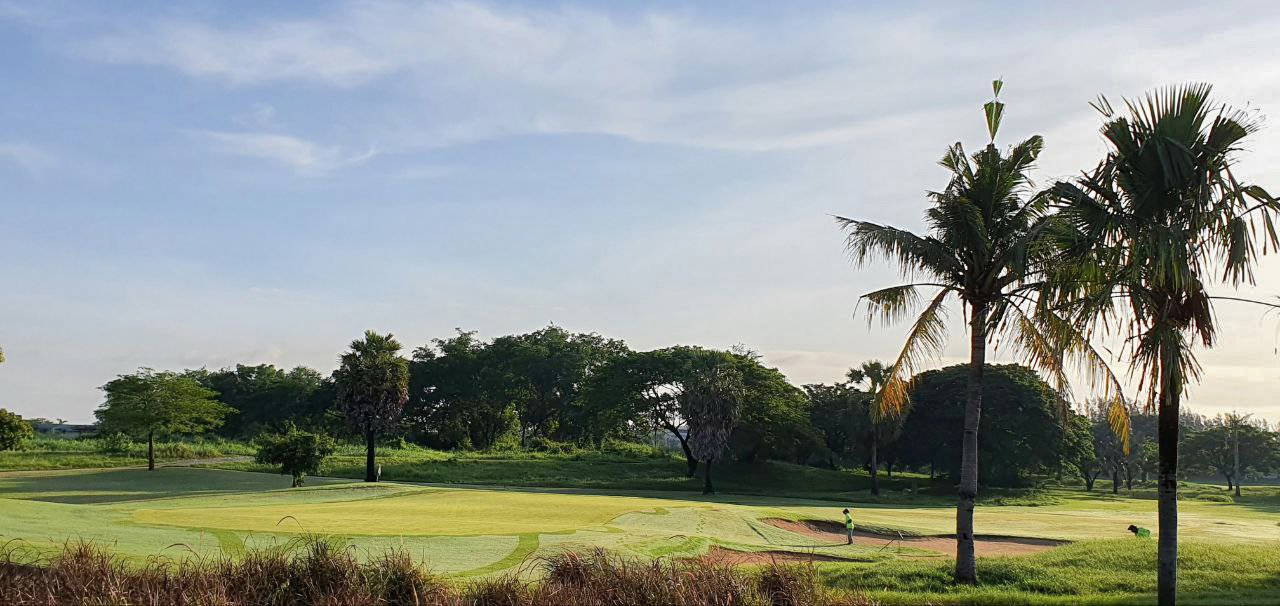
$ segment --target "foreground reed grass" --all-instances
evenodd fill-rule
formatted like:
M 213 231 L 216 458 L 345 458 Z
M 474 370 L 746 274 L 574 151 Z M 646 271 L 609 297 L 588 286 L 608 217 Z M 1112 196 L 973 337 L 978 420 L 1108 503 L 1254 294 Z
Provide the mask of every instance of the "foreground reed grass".
M 411 605 L 430 606 L 865 606 L 873 603 L 854 593 L 833 594 L 821 587 L 813 567 L 773 565 L 751 572 L 695 561 L 633 561 L 598 549 L 585 554 L 565 553 L 542 560 L 540 581 L 527 581 L 528 575 L 510 573 L 465 584 L 452 584 L 419 568 L 405 552 L 392 552 L 364 562 L 338 542 L 312 538 L 294 547 L 254 551 L 238 559 L 149 559 L 139 564 L 124 559 L 93 543 L 69 543 L 64 550 L 48 559 L 36 560 L 13 546 L 0 550 L 0 595 L 6 605 L 59 605 L 297 606 L 306 605 L 353 606 Z

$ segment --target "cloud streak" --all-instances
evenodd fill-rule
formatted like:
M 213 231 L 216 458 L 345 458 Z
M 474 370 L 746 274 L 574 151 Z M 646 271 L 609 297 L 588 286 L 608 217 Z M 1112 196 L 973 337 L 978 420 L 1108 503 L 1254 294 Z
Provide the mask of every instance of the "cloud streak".
M 309 175 L 322 175 L 337 169 L 362 164 L 377 155 L 377 151 L 372 148 L 362 153 L 352 154 L 337 146 L 326 146 L 288 135 L 258 132 L 192 131 L 191 135 L 203 141 L 215 152 L 265 160 L 290 167 L 300 174 Z

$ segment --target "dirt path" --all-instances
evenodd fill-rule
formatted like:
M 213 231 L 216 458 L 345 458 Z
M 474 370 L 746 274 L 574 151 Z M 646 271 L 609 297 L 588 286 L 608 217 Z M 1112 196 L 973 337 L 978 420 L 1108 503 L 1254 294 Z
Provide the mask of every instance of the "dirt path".
M 849 561 L 844 559 L 820 554 L 808 554 L 796 552 L 776 551 L 754 552 L 744 552 L 727 549 L 714 545 L 707 553 L 698 559 L 703 562 L 718 565 L 752 565 L 777 563 L 778 564 Z
M 977 556 L 1000 556 L 1023 555 L 1046 551 L 1068 542 L 1045 539 L 1010 537 L 979 536 L 975 540 L 975 552 Z M 878 547 L 890 544 L 931 551 L 951 556 L 955 553 L 955 539 L 949 536 L 903 537 L 890 536 L 855 530 L 854 535 L 855 544 Z M 808 521 L 800 522 L 778 519 L 768 519 L 764 522 L 779 528 L 831 544 L 843 544 L 847 541 L 844 527 L 839 522 Z

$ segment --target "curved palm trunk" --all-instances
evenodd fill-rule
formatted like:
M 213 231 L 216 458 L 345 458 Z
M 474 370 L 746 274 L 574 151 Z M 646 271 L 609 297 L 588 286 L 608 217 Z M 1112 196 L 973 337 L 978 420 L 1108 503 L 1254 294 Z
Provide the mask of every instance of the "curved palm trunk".
M 986 326 L 988 310 L 986 304 L 975 304 L 970 322 L 971 338 L 971 358 L 966 397 L 959 493 L 956 522 L 957 550 L 955 576 L 956 582 L 964 584 L 976 584 L 977 580 L 974 547 L 973 515 L 978 488 L 978 432 L 982 406 L 986 343 Z
M 1174 606 L 1176 602 L 1177 559 L 1178 547 L 1178 509 L 1177 505 L 1178 483 L 1177 478 L 1178 462 L 1179 414 L 1178 372 L 1176 357 L 1166 343 L 1161 354 L 1161 388 L 1158 424 L 1159 469 L 1158 476 L 1158 605 L 1163 606 Z
M 870 459 L 871 493 L 878 496 L 880 493 L 878 481 L 877 438 L 873 432 L 871 442 Z
M 148 431 L 148 446 L 147 450 L 148 468 L 149 471 L 155 471 L 154 442 L 154 431 Z
M 376 446 L 376 432 L 371 428 L 366 431 L 366 482 L 377 482 L 379 480 L 376 468 L 376 454 L 375 450 Z

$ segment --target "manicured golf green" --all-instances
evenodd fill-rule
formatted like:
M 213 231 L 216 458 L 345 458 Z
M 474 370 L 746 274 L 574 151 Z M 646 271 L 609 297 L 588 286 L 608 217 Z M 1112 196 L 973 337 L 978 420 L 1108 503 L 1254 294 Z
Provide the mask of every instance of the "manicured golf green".
M 866 562 L 893 560 L 942 561 L 948 556 L 888 542 L 845 545 L 783 530 L 767 522 L 768 518 L 840 520 L 841 502 L 735 495 L 704 498 L 695 493 L 678 492 L 525 488 L 442 487 L 386 482 L 377 484 L 320 478 L 299 489 L 288 488 L 289 479 L 278 475 L 206 469 L 164 468 L 154 472 L 132 469 L 0 473 L 0 542 L 8 541 L 11 549 L 51 550 L 75 539 L 97 540 L 128 556 L 241 553 L 247 548 L 286 545 L 309 533 L 336 536 L 373 557 L 392 547 L 404 549 L 436 571 L 465 577 L 508 570 L 555 550 L 603 547 L 644 557 L 698 556 L 714 546 L 744 551 L 797 551 Z M 1063 490 L 1058 505 L 981 507 L 977 514 L 978 531 L 983 534 L 1071 540 L 1100 539 L 1133 540 L 1124 529 L 1130 522 L 1155 528 L 1155 501 Z M 1188 501 L 1180 508 L 1184 541 L 1204 543 L 1280 545 L 1280 507 Z M 954 522 L 954 511 L 946 506 L 853 505 L 858 524 L 919 534 L 948 534 Z

